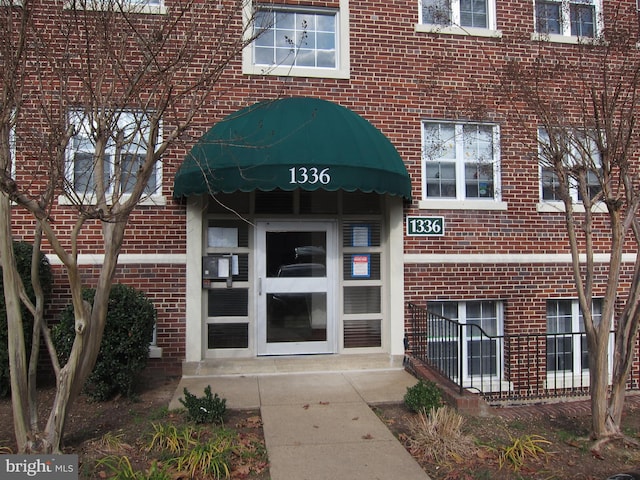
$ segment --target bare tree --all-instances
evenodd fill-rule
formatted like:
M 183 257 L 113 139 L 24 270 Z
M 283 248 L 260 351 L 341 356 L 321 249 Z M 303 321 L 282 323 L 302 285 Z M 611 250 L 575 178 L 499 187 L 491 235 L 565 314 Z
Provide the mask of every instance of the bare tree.
M 155 181 L 162 157 L 190 127 L 198 110 L 220 92 L 215 90 L 222 74 L 252 40 L 252 13 L 247 0 L 222 0 L 214 2 L 168 1 L 163 12 L 161 2 L 126 0 L 74 0 L 68 1 L 24 0 L 2 3 L 0 63 L 3 77 L 0 105 L 0 243 L 7 310 L 12 399 L 16 440 L 21 452 L 60 452 L 69 407 L 81 390 L 96 361 L 104 328 L 109 294 L 131 213 L 161 186 Z M 17 210 L 28 219 L 37 248 L 42 238 L 64 265 L 74 309 L 76 335 L 68 363 L 60 366 L 44 319 L 42 294 L 37 295 L 36 305 L 29 301 L 17 272 L 11 244 L 16 223 L 12 216 Z M 56 394 L 46 426 L 41 430 L 37 416 L 35 389 L 37 349 L 28 357 L 22 332 L 20 301 L 25 302 L 35 318 L 33 346 L 38 346 L 43 335 L 56 374 Z M 83 285 L 78 257 L 83 247 L 81 236 L 87 231 L 98 232 L 100 241 L 93 247 L 102 251 L 104 258 L 98 278 L 93 306 L 82 300 Z M 73 212 L 73 223 L 56 224 L 56 216 Z M 22 167 L 16 169 L 16 158 Z
M 633 20 L 635 12 L 621 8 L 608 18 L 602 38 L 571 47 L 571 53 L 560 58 L 555 47 L 542 42 L 532 57 L 507 62 L 502 89 L 510 95 L 511 105 L 518 119 L 538 134 L 538 154 L 544 199 L 554 201 L 564 213 L 567 236 L 572 258 L 572 271 L 587 339 L 590 379 L 594 452 L 598 452 L 604 442 L 622 437 L 621 423 L 626 387 L 635 352 L 640 313 L 639 307 L 640 297 L 640 227 L 637 216 L 640 199 L 640 136 L 636 125 L 640 82 L 640 58 L 637 47 L 638 35 Z M 598 265 L 597 254 L 607 254 L 608 264 Z M 602 298 L 601 309 L 593 307 L 596 298 Z M 615 340 L 612 353 L 610 349 L 612 329 Z M 611 376 L 609 370 L 610 353 L 613 366 Z M 632 264 L 624 255 L 633 255 Z

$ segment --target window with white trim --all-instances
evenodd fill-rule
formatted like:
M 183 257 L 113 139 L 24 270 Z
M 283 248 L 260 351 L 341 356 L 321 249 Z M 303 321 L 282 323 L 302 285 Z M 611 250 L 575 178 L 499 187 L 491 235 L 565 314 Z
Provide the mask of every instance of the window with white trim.
M 552 299 L 547 301 L 547 363 L 547 373 L 562 373 L 581 374 L 588 371 L 588 352 L 583 317 L 577 299 Z M 592 305 L 593 320 L 597 325 L 602 319 L 602 299 L 594 299 Z
M 474 123 L 459 124 L 443 122 L 423 122 L 423 199 L 484 200 L 499 200 L 499 129 L 497 125 Z
M 535 0 L 534 12 L 535 16 L 535 30 L 538 34 L 551 36 L 555 35 L 562 36 L 593 38 L 598 35 L 598 20 L 601 9 L 601 0 Z
M 561 202 L 559 177 L 553 165 L 553 158 L 557 155 L 562 155 L 562 159 L 568 173 L 577 170 L 576 166 L 586 168 L 587 192 L 591 199 L 595 199 L 601 190 L 599 178 L 601 165 L 600 154 L 595 141 L 587 135 L 565 129 L 560 129 L 560 134 L 553 134 L 553 142 L 545 128 L 538 128 L 538 137 L 540 173 L 540 197 L 543 202 Z M 582 202 L 583 198 L 578 186 L 577 179 L 573 176 L 568 175 L 569 193 L 574 204 Z
M 420 23 L 426 25 L 453 26 L 467 28 L 492 29 L 496 29 L 495 12 L 495 0 L 421 0 L 420 4 Z
M 278 5 L 258 6 L 254 16 L 254 34 L 257 38 L 253 41 L 252 45 L 243 52 L 243 69 L 245 73 L 335 78 L 349 78 L 348 0 L 340 0 L 340 8 L 315 8 L 303 6 Z
M 113 115 L 112 119 L 115 124 L 112 128 L 104 152 L 103 175 L 105 187 L 108 195 L 125 195 L 131 193 L 137 180 L 137 172 L 144 162 L 147 154 L 150 129 L 150 121 L 147 113 L 136 111 L 122 111 Z M 95 194 L 97 177 L 96 170 L 96 150 L 95 145 L 96 127 L 82 111 L 70 111 L 69 120 L 75 128 L 75 134 L 70 141 L 67 160 L 68 164 L 67 177 L 75 193 L 81 197 L 90 197 Z M 144 190 L 146 196 L 160 193 L 161 185 L 161 163 L 157 162 Z
M 427 307 L 428 311 L 435 314 L 463 325 L 462 334 L 462 351 L 463 361 L 459 363 L 458 352 L 458 339 L 451 329 L 443 329 L 433 328 L 431 332 L 448 331 L 446 338 L 436 339 L 440 342 L 450 343 L 450 348 L 437 348 L 438 353 L 447 352 L 446 358 L 433 358 L 433 352 L 429 352 L 431 360 L 441 365 L 444 371 L 452 372 L 454 377 L 459 378 L 459 364 L 463 367 L 462 376 L 463 382 L 473 377 L 496 377 L 501 374 L 503 358 L 501 343 L 497 337 L 503 335 L 503 305 L 501 301 L 485 300 L 478 301 L 444 301 L 428 302 Z M 431 333 L 430 341 L 436 340 Z

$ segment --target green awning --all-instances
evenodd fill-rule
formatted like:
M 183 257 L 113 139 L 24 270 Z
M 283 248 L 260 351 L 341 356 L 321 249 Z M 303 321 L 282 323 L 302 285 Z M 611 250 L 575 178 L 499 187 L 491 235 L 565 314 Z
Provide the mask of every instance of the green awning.
M 203 135 L 184 160 L 175 177 L 174 198 L 211 193 L 247 192 L 257 190 L 270 191 L 276 189 L 289 190 L 302 189 L 312 191 L 316 189 L 373 192 L 411 198 L 411 181 L 401 157 L 388 139 L 369 122 L 352 111 L 336 104 L 315 98 L 295 97 L 257 103 L 228 116 Z

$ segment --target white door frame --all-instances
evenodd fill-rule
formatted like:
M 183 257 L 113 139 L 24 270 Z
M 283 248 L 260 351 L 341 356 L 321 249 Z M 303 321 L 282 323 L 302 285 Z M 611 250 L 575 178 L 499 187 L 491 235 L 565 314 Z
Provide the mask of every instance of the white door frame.
M 256 350 L 258 355 L 327 354 L 337 352 L 337 340 L 339 316 L 337 301 L 339 263 L 337 226 L 335 221 L 324 220 L 318 221 L 256 221 L 256 229 L 254 282 L 255 288 Z M 327 310 L 326 341 L 316 341 L 267 343 L 266 300 L 268 294 L 278 292 L 299 292 L 303 293 L 326 292 Z M 266 270 L 266 235 L 267 231 L 285 232 L 326 231 L 326 278 L 313 277 L 307 278 L 292 277 L 288 278 L 268 278 Z

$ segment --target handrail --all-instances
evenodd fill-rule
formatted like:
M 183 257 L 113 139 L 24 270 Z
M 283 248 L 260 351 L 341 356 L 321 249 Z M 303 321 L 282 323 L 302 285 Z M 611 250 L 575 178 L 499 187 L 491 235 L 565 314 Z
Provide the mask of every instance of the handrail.
M 407 331 L 405 342 L 408 354 L 436 371 L 456 384 L 461 393 L 465 390 L 477 392 L 490 402 L 499 402 L 585 395 L 589 394 L 588 356 L 584 332 L 569 332 L 551 333 L 543 332 L 491 335 L 478 325 L 461 323 L 438 315 L 414 303 L 408 303 L 411 324 Z M 626 385 L 628 389 L 640 389 L 639 373 L 635 372 Z

